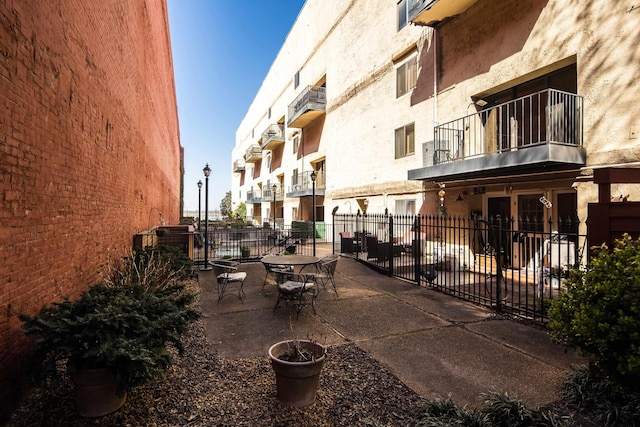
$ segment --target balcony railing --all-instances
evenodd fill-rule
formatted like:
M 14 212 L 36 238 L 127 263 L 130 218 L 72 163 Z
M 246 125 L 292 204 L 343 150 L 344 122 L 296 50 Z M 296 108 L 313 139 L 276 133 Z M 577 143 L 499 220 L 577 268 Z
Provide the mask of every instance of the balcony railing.
M 245 161 L 248 162 L 253 163 L 260 162 L 262 158 L 262 148 L 257 144 L 252 144 L 247 150 L 245 153 Z
M 583 98 L 577 95 L 552 89 L 548 89 L 504 103 L 435 127 L 433 163 L 435 165 L 479 157 L 511 152 L 548 144 L 582 147 L 583 141 Z
M 306 171 L 292 176 L 290 185 L 287 192 L 287 197 L 298 197 L 312 194 L 313 186 L 311 176 L 312 171 Z M 326 181 L 324 171 L 316 171 L 316 179 L 315 183 L 316 187 L 316 195 L 323 195 L 326 188 Z
M 247 201 L 251 203 L 255 203 L 263 201 L 262 200 L 262 196 L 260 191 L 250 191 L 248 192 L 247 193 Z
M 265 187 L 262 191 L 263 196 L 262 201 L 266 202 L 271 201 L 273 201 L 274 193 L 273 189 L 270 187 Z M 282 200 L 284 196 L 283 189 L 279 186 L 275 189 L 275 194 L 276 200 Z
M 288 107 L 288 120 L 287 125 L 290 127 L 296 127 L 301 128 L 315 120 L 319 116 L 325 114 L 326 106 L 326 87 L 313 87 L 309 86 L 301 93 L 297 97 Z
M 272 150 L 278 146 L 285 143 L 284 129 L 284 125 L 275 124 L 271 124 L 262 134 L 262 143 L 261 145 L 263 150 Z
M 233 166 L 233 171 L 236 172 L 241 172 L 245 171 L 245 161 L 243 160 L 235 160 Z

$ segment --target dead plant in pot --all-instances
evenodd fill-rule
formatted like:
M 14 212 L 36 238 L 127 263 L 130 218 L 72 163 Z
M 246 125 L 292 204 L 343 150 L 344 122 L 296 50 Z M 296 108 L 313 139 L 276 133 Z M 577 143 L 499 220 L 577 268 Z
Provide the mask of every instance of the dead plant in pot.
M 326 358 L 326 347 L 312 340 L 304 340 L 294 339 L 279 342 L 271 346 L 268 352 L 272 367 L 276 376 L 277 398 L 285 404 L 296 407 L 302 407 L 310 405 L 315 402 L 321 372 Z

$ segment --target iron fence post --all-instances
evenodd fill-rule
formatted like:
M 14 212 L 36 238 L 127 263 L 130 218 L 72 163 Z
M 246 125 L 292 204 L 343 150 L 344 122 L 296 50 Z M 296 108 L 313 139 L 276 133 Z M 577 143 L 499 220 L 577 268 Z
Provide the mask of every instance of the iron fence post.
M 419 230 L 421 229 L 420 216 L 414 216 L 414 227 L 412 251 L 412 255 L 414 259 L 414 277 L 417 284 L 420 285 L 420 272 L 421 264 L 420 266 L 421 258 L 421 247 L 420 234 Z
M 500 215 L 496 215 L 495 219 L 498 223 L 497 228 L 497 237 L 496 260 L 496 311 L 500 312 L 502 310 L 501 303 L 501 290 L 502 268 L 502 221 Z M 494 230 L 496 228 L 494 223 Z
M 393 276 L 394 266 L 394 247 L 393 224 L 393 215 L 389 215 L 388 225 L 389 229 L 388 235 L 389 237 L 389 263 L 388 276 Z

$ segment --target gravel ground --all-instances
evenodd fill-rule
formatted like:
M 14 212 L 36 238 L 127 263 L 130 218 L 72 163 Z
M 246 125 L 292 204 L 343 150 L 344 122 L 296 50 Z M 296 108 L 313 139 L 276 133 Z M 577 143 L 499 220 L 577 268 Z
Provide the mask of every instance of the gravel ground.
M 75 414 L 72 383 L 64 381 L 58 388 L 35 388 L 28 399 L 14 413 L 8 426 L 283 426 L 416 426 L 415 418 L 423 400 L 359 347 L 352 343 L 328 348 L 326 362 L 322 372 L 316 402 L 305 408 L 291 408 L 276 399 L 275 377 L 267 356 L 234 360 L 218 358 L 207 342 L 203 324 L 200 320 L 192 325 L 190 335 L 185 338 L 186 353 L 182 358 L 176 357 L 175 362 L 165 378 L 155 383 L 136 388 L 129 392 L 125 405 L 114 413 L 98 419 L 84 419 Z

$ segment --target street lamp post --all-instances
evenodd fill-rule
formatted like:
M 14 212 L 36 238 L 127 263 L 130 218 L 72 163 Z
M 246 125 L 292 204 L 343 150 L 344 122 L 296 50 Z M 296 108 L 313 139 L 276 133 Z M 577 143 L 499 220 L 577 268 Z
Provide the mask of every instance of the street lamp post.
M 201 230 L 201 191 L 202 185 L 203 185 L 201 180 L 199 180 L 197 184 L 198 188 L 199 196 L 198 217 L 198 232 L 202 231 Z
M 211 268 L 208 263 L 208 249 L 209 245 L 208 226 L 208 183 L 211 170 L 207 162 L 203 171 L 205 178 L 205 238 L 205 242 L 204 265 L 203 270 L 210 270 Z
M 316 256 L 316 208 L 315 187 L 315 183 L 317 175 L 316 171 L 314 169 L 310 175 L 312 182 L 312 217 L 313 225 L 312 229 L 313 237 L 313 256 Z
M 273 184 L 272 188 L 273 196 L 273 212 L 274 228 L 274 232 L 275 234 L 276 226 L 276 192 L 277 188 L 276 184 Z

